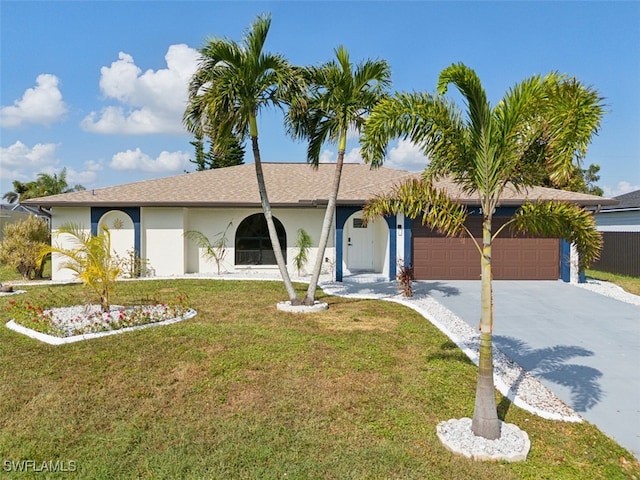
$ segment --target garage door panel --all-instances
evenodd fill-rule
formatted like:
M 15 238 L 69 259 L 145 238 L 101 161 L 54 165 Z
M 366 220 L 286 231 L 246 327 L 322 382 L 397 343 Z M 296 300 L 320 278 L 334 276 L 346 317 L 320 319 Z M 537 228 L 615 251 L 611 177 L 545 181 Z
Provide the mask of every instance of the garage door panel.
M 480 255 L 473 241 L 468 238 L 447 238 L 440 236 L 424 227 L 420 226 L 414 229 L 413 246 L 414 272 L 416 279 L 480 279 Z M 509 280 L 520 279 L 559 279 L 560 256 L 558 239 L 538 238 L 520 238 L 502 237 L 494 240 L 492 252 L 492 268 L 493 278 Z

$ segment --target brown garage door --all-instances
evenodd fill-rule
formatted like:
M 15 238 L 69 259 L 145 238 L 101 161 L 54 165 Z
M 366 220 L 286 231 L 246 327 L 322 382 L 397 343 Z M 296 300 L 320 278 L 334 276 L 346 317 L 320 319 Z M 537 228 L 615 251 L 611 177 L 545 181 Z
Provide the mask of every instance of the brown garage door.
M 412 234 L 414 273 L 416 279 L 480 279 L 480 255 L 472 240 L 468 237 L 456 238 L 447 238 L 428 228 L 414 222 Z M 492 268 L 493 278 L 508 280 L 519 279 L 523 280 L 544 279 L 554 280 L 559 278 L 560 257 L 559 250 L 559 239 L 548 238 L 511 237 L 506 229 L 493 243 L 492 254 Z M 467 221 L 467 226 L 480 243 L 481 217 L 472 217 Z M 494 218 L 494 230 L 506 219 Z

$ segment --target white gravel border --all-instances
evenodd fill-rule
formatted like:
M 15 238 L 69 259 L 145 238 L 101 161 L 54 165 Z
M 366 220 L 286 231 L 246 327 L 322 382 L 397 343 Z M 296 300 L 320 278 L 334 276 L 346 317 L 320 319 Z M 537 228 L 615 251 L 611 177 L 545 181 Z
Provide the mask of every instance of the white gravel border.
M 152 323 L 101 332 L 90 333 L 66 337 L 58 337 L 50 335 L 30 329 L 19 324 L 12 320 L 6 323 L 6 327 L 16 332 L 51 345 L 60 345 L 73 343 L 81 341 L 104 337 L 157 326 L 168 325 L 182 321 L 193 317 L 197 314 L 196 310 L 189 309 L 184 315 L 170 319 Z

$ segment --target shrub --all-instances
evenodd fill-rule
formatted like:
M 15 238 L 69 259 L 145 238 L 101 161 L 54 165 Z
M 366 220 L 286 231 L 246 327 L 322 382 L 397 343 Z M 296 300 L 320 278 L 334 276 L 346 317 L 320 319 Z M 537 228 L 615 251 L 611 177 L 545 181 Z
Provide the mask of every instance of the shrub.
M 414 278 L 414 274 L 413 267 L 409 265 L 405 265 L 404 263 L 400 263 L 399 265 L 397 277 L 398 282 L 398 290 L 402 291 L 404 297 L 413 297 L 413 289 L 412 282 Z
M 40 251 L 50 244 L 51 237 L 49 227 L 45 220 L 32 215 L 21 221 L 5 225 L 3 232 L 3 240 L 0 244 L 0 262 L 15 269 L 25 279 L 42 279 L 43 262 L 40 261 Z

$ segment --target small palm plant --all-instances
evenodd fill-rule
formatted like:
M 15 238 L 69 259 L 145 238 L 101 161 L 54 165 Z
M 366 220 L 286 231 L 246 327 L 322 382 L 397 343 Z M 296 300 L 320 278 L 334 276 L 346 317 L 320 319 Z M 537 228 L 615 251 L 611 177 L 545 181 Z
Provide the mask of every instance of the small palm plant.
M 208 259 L 212 260 L 216 263 L 217 273 L 219 276 L 221 265 L 227 253 L 227 239 L 226 235 L 228 230 L 232 225 L 231 221 L 222 233 L 220 232 L 215 236 L 213 241 L 210 241 L 206 235 L 198 231 L 189 231 L 185 232 L 185 236 L 190 239 L 195 241 L 198 245 L 198 247 L 204 249 L 203 255 Z
M 68 223 L 61 226 L 58 230 L 58 235 L 66 235 L 71 246 L 67 248 L 48 246 L 41 251 L 40 257 L 42 261 L 48 254 L 57 254 L 66 258 L 60 265 L 60 268 L 66 268 L 72 270 L 81 281 L 98 295 L 102 311 L 108 312 L 110 308 L 110 297 L 121 271 L 117 257 L 111 252 L 111 236 L 107 227 L 103 226 L 97 236 L 87 233 L 79 224 Z
M 308 254 L 309 250 L 312 245 L 312 239 L 310 235 L 304 229 L 300 228 L 297 232 L 297 238 L 296 245 L 298 249 L 298 253 L 294 258 L 294 264 L 296 267 L 298 275 L 299 276 L 302 269 L 308 261 Z

